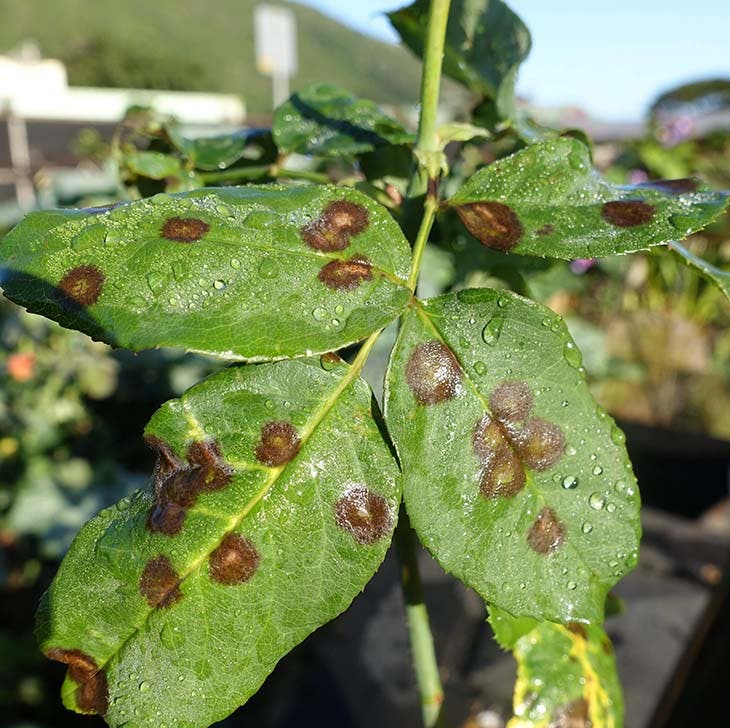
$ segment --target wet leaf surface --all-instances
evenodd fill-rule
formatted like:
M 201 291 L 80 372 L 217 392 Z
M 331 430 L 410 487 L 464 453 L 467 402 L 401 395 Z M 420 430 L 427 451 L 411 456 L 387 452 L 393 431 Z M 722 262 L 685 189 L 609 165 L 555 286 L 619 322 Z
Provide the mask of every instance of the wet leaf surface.
M 576 139 L 562 138 L 534 144 L 506 158 L 481 169 L 466 181 L 449 203 L 459 215 L 468 231 L 486 246 L 500 251 L 563 259 L 590 258 L 642 250 L 688 235 L 705 227 L 724 211 L 729 197 L 725 194 L 711 191 L 696 180 L 666 180 L 631 186 L 616 186 L 605 181 L 592 166 L 588 148 Z
M 488 602 L 515 614 L 566 623 L 573 620 L 601 622 L 607 590 L 635 565 L 639 535 L 639 498 L 620 429 L 595 403 L 587 387 L 580 354 L 561 320 L 546 308 L 513 294 L 489 289 L 459 291 L 415 305 L 406 313 L 386 378 L 386 421 L 401 461 L 407 509 L 419 537 L 445 569 L 476 590 Z
M 162 346 L 176 346 L 229 358 L 258 360 L 325 352 L 359 340 L 396 318 L 410 296 L 405 281 L 411 264 L 409 246 L 387 210 L 357 191 L 315 186 L 287 188 L 249 186 L 199 190 L 178 195 L 163 195 L 107 209 L 31 212 L 0 244 L 1 281 L 6 296 L 28 309 L 112 344 L 137 350 Z
M 330 357 L 229 368 L 162 406 L 151 420 L 144 434 L 159 456 L 152 487 L 102 512 L 81 530 L 41 606 L 38 617 L 39 643 L 46 654 L 71 666 L 62 690 L 65 705 L 81 712 L 104 712 L 109 725 L 160 725 L 160 715 L 180 726 L 207 726 L 229 714 L 255 692 L 280 658 L 319 626 L 343 611 L 363 588 L 382 561 L 391 538 L 400 497 L 398 468 L 372 417 L 370 389 L 343 361 Z

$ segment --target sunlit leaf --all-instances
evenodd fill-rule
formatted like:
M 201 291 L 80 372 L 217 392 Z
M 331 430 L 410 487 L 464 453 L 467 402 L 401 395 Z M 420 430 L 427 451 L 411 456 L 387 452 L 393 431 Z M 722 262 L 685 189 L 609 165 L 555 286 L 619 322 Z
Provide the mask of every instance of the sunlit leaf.
M 566 259 L 597 257 L 640 250 L 688 235 L 706 226 L 722 213 L 728 202 L 727 194 L 712 191 L 695 179 L 665 180 L 633 186 L 617 186 L 605 181 L 592 166 L 588 149 L 577 139 L 562 138 L 534 144 L 506 158 L 481 169 L 466 181 L 449 203 L 458 213 L 469 232 L 486 246 L 507 252 Z
M 125 155 L 123 159 L 124 165 L 132 172 L 138 175 L 157 180 L 161 180 L 171 176 L 179 175 L 181 172 L 181 166 L 178 159 L 169 155 L 155 151 L 140 151 Z
M 318 627 L 344 610 L 376 571 L 390 542 L 400 496 L 398 468 L 371 414 L 371 391 L 349 366 L 331 354 L 320 360 L 299 360 L 226 369 L 161 407 L 146 428 L 147 441 L 158 453 L 153 490 L 139 493 L 102 512 L 81 530 L 40 607 L 37 632 L 42 650 L 51 658 L 70 665 L 62 693 L 65 705 L 80 712 L 104 714 L 110 726 L 159 724 L 161 720 L 180 726 L 206 727 L 228 715 L 254 693 L 282 656 Z
M 5 296 L 29 309 L 113 344 L 137 350 L 160 346 L 177 346 L 230 358 L 265 359 L 328 351 L 361 339 L 395 318 L 409 300 L 406 282 L 411 251 L 399 228 L 385 209 L 357 191 L 308 185 L 290 189 L 250 186 L 199 190 L 178 195 L 161 195 L 106 210 L 32 212 L 0 244 L 0 263 Z
M 621 728 L 623 724 L 623 702 L 611 642 L 601 627 L 576 623 L 566 625 L 515 618 L 502 610 L 490 608 L 489 620 L 502 647 L 513 652 L 518 665 L 518 673 L 514 697 L 514 715 L 507 728 L 538 728 L 590 726 L 594 728 Z
M 292 95 L 275 113 L 272 130 L 275 143 L 282 152 L 335 157 L 356 155 L 372 151 L 378 147 L 405 144 L 414 140 L 414 136 L 406 131 L 401 124 L 389 117 L 372 101 L 357 98 L 339 87 L 328 84 L 314 84 Z
M 609 416 L 597 406 L 588 389 L 579 352 L 561 320 L 548 309 L 511 293 L 488 289 L 462 291 L 412 305 L 405 315 L 386 379 L 386 421 L 402 464 L 406 507 L 419 537 L 441 564 L 489 602 L 511 613 L 559 622 L 602 620 L 607 591 L 635 565 L 640 531 L 636 485 L 624 445 L 624 436 Z
M 711 281 L 721 290 L 726 297 L 730 300 L 730 272 L 713 265 L 704 260 L 676 241 L 671 241 L 668 246 L 672 250 L 687 264 L 699 271 L 702 276 Z

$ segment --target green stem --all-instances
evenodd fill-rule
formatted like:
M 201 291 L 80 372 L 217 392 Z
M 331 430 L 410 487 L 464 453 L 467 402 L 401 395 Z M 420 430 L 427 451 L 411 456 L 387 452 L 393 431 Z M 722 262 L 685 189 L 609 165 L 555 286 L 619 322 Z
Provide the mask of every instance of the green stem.
M 450 0 L 431 0 L 421 86 L 421 104 L 417 142 L 414 150 L 417 164 L 409 184 L 408 195 L 411 199 L 426 193 L 423 214 L 413 247 L 413 260 L 408 282 L 411 291 L 415 292 L 421 267 L 423 254 L 438 207 L 438 178 L 441 172 L 440 148 L 436 130 L 442 64 Z M 423 596 L 416 552 L 416 539 L 403 504 L 395 536 L 397 550 L 401 565 L 401 580 L 413 660 L 420 697 L 425 728 L 438 728 L 442 723 L 442 707 L 444 698 L 427 610 Z
M 421 702 L 423 720 L 425 728 L 435 728 L 442 725 L 442 708 L 444 696 L 441 684 L 427 609 L 424 601 L 415 545 L 416 541 L 404 505 L 402 505 L 395 534 L 396 547 L 400 562 L 402 588 L 414 665 Z

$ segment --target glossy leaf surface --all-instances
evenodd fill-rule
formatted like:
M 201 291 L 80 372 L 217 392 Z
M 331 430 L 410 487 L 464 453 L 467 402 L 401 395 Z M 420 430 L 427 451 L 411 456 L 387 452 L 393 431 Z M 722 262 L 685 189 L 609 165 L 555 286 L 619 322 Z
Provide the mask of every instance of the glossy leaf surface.
M 264 151 L 265 146 L 272 144 L 269 132 L 263 129 L 247 129 L 228 134 L 197 137 L 190 137 L 183 135 L 176 124 L 167 124 L 164 129 L 168 137 L 177 150 L 184 154 L 191 165 L 200 170 L 214 170 L 227 168 L 243 158 L 249 158 L 253 161 L 258 161 Z
M 399 470 L 371 414 L 371 391 L 346 363 L 331 355 L 322 360 L 308 359 L 226 369 L 158 409 L 145 431 L 149 443 L 159 452 L 153 491 L 138 493 L 101 513 L 81 530 L 40 607 L 37 630 L 41 647 L 50 658 L 71 664 L 62 692 L 65 704 L 78 711 L 103 713 L 109 725 L 159 726 L 160 715 L 177 726 L 205 727 L 229 714 L 253 694 L 281 657 L 315 629 L 344 610 L 377 570 L 390 541 L 400 499 Z
M 695 179 L 667 180 L 632 186 L 616 186 L 604 180 L 592 166 L 588 148 L 576 139 L 562 138 L 537 143 L 479 170 L 467 180 L 450 202 L 471 234 L 487 246 L 506 252 L 565 259 L 596 257 L 642 250 L 698 231 L 718 217 L 726 207 L 728 195 L 711 191 Z
M 726 297 L 730 300 L 730 272 L 720 268 L 707 262 L 679 243 L 675 241 L 669 243 L 669 248 L 677 254 L 681 260 L 699 272 L 702 276 L 711 281 L 723 292 Z
M 579 352 L 560 319 L 544 307 L 513 294 L 481 288 L 447 295 L 414 305 L 406 312 L 386 379 L 386 421 L 403 468 L 406 507 L 419 537 L 441 564 L 489 602 L 514 614 L 556 621 L 602 621 L 606 592 L 635 565 L 639 536 L 639 497 L 620 431 L 609 416 L 598 408 L 586 385 Z
M 29 309 L 113 344 L 137 350 L 161 346 L 179 346 L 228 358 L 271 359 L 332 350 L 363 338 L 396 317 L 408 300 L 409 245 L 387 211 L 364 195 L 352 190 L 314 186 L 286 188 L 250 186 L 199 190 L 178 195 L 160 195 L 107 210 L 46 211 L 29 214 L 0 244 L 0 261 L 5 296 Z
M 566 626 L 526 619 L 516 619 L 502 610 L 490 608 L 490 623 L 501 646 L 513 652 L 518 666 L 518 674 L 514 697 L 514 715 L 507 728 L 548 728 L 552 726 L 590 726 L 594 728 L 621 728 L 623 724 L 623 703 L 611 642 L 600 626 L 572 623 Z
M 368 152 L 382 146 L 406 144 L 414 140 L 414 136 L 406 131 L 401 124 L 387 116 L 374 102 L 353 96 L 345 90 L 331 84 L 314 84 L 292 95 L 275 113 L 272 130 L 275 143 L 282 152 L 334 157 L 351 156 Z
M 473 92 L 497 101 L 499 106 L 507 110 L 511 104 L 517 70 L 520 64 L 529 54 L 531 42 L 529 31 L 519 17 L 501 0 L 453 0 L 450 7 L 445 46 L 443 72 L 463 84 Z M 417 0 L 413 4 L 388 14 L 391 23 L 409 48 L 421 58 L 424 52 L 429 5 L 429 0 Z

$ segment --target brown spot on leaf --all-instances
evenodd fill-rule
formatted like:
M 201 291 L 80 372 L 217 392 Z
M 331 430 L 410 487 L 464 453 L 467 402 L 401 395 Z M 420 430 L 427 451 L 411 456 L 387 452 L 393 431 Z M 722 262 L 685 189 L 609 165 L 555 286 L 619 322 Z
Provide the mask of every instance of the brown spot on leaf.
M 482 468 L 480 478 L 480 492 L 487 499 L 514 497 L 524 486 L 526 482 L 526 475 L 522 464 L 509 444 L 505 443 L 501 448 L 497 449 L 491 457 L 482 461 Z
M 577 622 L 571 622 L 567 624 L 567 629 L 572 633 L 576 635 L 586 641 L 588 637 L 585 627 L 581 624 Z
M 331 202 L 327 205 L 319 217 L 301 228 L 300 232 L 306 244 L 311 248 L 325 252 L 331 252 L 345 249 L 350 243 L 351 238 L 363 232 L 368 225 L 368 211 L 364 206 L 344 200 Z
M 592 724 L 589 715 L 589 704 L 584 698 L 580 698 L 563 707 L 559 708 L 553 716 L 549 728 L 591 728 Z
M 211 579 L 221 584 L 228 585 L 240 584 L 249 580 L 258 568 L 260 561 L 260 556 L 252 541 L 238 534 L 228 534 L 210 556 L 209 571 Z
M 603 652 L 608 655 L 612 655 L 614 651 L 613 646 L 609 638 L 603 639 L 601 644 Z
M 638 187 L 645 187 L 658 190 L 673 195 L 677 195 L 694 192 L 699 188 L 699 181 L 692 178 L 681 178 L 679 179 L 657 180 L 640 184 Z
M 274 467 L 282 465 L 292 460 L 298 453 L 300 446 L 300 440 L 296 430 L 291 423 L 284 421 L 266 422 L 262 428 L 260 441 L 255 450 L 255 456 L 257 460 L 267 466 Z
M 331 289 L 348 291 L 356 289 L 362 281 L 372 280 L 372 265 L 367 257 L 359 255 L 345 261 L 335 260 L 323 265 L 318 274 L 318 279 Z
M 538 553 L 545 555 L 553 553 L 561 547 L 564 541 L 565 535 L 564 525 L 559 521 L 554 511 L 548 507 L 544 507 L 540 512 L 529 531 L 527 537 L 528 546 Z
M 565 439 L 562 429 L 556 424 L 537 418 L 532 418 L 519 433 L 517 437 L 517 445 L 520 455 L 527 466 L 538 471 L 547 470 L 558 462 L 564 453 L 565 447 Z
M 58 284 L 58 289 L 62 296 L 62 303 L 69 304 L 83 308 L 93 305 L 97 302 L 101 294 L 105 280 L 105 275 L 100 269 L 92 265 L 82 265 L 68 271 Z
M 626 228 L 639 226 L 647 223 L 651 221 L 655 214 L 655 207 L 641 200 L 619 200 L 604 203 L 602 207 L 602 216 L 608 223 L 618 227 L 622 227 Z
M 392 512 L 385 499 L 380 495 L 371 491 L 365 485 L 352 485 L 337 502 L 335 508 L 335 516 L 338 526 L 351 534 L 357 543 L 364 545 L 372 545 L 390 532 L 393 520 Z
M 475 202 L 457 206 L 456 210 L 468 232 L 487 247 L 506 252 L 515 247 L 521 238 L 523 231 L 522 225 L 518 217 L 510 207 L 502 203 L 493 201 Z
M 155 492 L 159 494 L 159 489 L 166 478 L 178 470 L 184 467 L 184 464 L 179 457 L 175 454 L 170 445 L 155 435 L 146 435 L 143 440 L 156 453 L 156 461 L 153 476 L 155 487 Z
M 139 590 L 151 607 L 170 607 L 182 598 L 182 594 L 179 588 L 180 578 L 167 556 L 160 555 L 149 560 L 146 565 L 139 582 Z
M 168 240 L 186 243 L 191 243 L 199 240 L 210 230 L 210 225 L 201 219 L 195 218 L 188 218 L 174 217 L 166 220 L 163 225 L 161 232 L 161 236 Z
M 406 369 L 406 380 L 417 402 L 422 405 L 432 405 L 453 398 L 457 393 L 461 380 L 461 368 L 455 356 L 449 347 L 439 341 L 433 340 L 416 345 L 409 358 Z
M 555 226 L 551 224 L 545 224 L 536 231 L 537 236 L 546 236 L 552 234 L 555 230 Z
M 75 703 L 82 712 L 103 715 L 107 712 L 109 696 L 106 675 L 93 658 L 78 649 L 69 649 L 53 648 L 44 652 L 47 658 L 68 665 L 68 677 L 78 685 L 75 694 Z
M 495 416 L 504 424 L 514 424 L 524 421 L 528 416 L 534 404 L 533 397 L 529 386 L 526 382 L 506 381 L 497 386 L 490 397 L 490 407 Z
M 187 514 L 187 508 L 178 504 L 163 500 L 155 503 L 150 510 L 147 521 L 147 526 L 148 530 L 154 533 L 159 533 L 170 536 L 177 535 L 182 528 Z
M 197 478 L 198 490 L 208 492 L 220 490 L 229 484 L 232 477 L 232 469 L 224 462 L 218 441 L 211 439 L 203 441 L 197 441 L 190 444 L 187 451 L 187 459 L 193 471 L 197 468 L 200 470 Z

